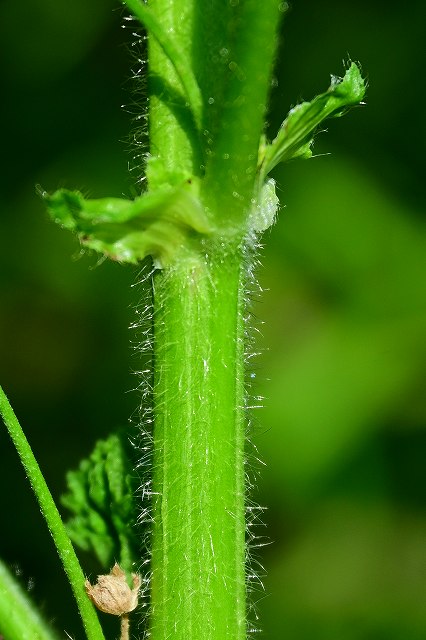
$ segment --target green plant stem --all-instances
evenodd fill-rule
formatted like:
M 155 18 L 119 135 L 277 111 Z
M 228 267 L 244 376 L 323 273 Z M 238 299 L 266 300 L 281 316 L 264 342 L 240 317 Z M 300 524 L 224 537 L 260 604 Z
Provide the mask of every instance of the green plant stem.
M 202 97 L 198 84 L 184 53 L 176 44 L 163 25 L 155 16 L 148 6 L 140 0 L 124 0 L 126 4 L 135 17 L 137 17 L 154 38 L 163 51 L 169 61 L 171 61 L 183 88 L 194 118 L 194 121 L 199 129 L 201 125 L 202 109 Z
M 72 588 L 85 629 L 88 640 L 105 640 L 96 612 L 85 591 L 84 584 L 85 578 L 74 550 L 50 492 L 29 444 L 9 402 L 2 388 L 0 386 L 0 413 L 9 432 L 11 438 L 16 448 L 41 510 L 53 539 L 63 566 Z
M 13 576 L 4 563 L 0 559 L 0 634 L 8 640 L 58 640 L 58 636 L 48 625 L 34 606 L 31 600 L 16 578 Z
M 277 0 L 246 0 L 237 4 L 214 0 L 205 6 L 195 0 L 151 0 L 150 7 L 194 69 L 203 94 L 203 129 L 201 139 L 194 136 L 194 125 L 185 118 L 185 108 L 175 99 L 181 85 L 174 66 L 154 37 L 149 37 L 150 148 L 154 166 L 165 168 L 157 176 L 148 163 L 149 190 L 160 186 L 164 176 L 182 175 L 203 177 L 200 194 L 213 230 L 211 240 L 198 239 L 198 245 L 188 243 L 174 262 L 154 275 L 154 423 L 153 526 L 150 638 L 157 640 L 246 640 L 244 444 L 244 289 L 245 259 L 240 244 L 248 230 L 248 219 L 254 193 L 259 144 L 269 85 L 279 13 Z
M 171 267 L 154 275 L 155 382 L 154 387 L 154 512 L 152 566 L 152 603 L 151 640 L 246 640 L 245 574 L 244 465 L 244 392 L 243 369 L 244 333 L 243 312 L 243 257 L 239 247 L 227 247 L 226 251 L 220 246 L 211 250 L 208 256 L 195 253 L 186 254 Z
M 209 208 L 214 211 L 216 220 L 222 229 L 233 229 L 244 224 L 252 200 L 256 174 L 260 136 L 263 131 L 273 63 L 276 50 L 276 33 L 280 16 L 279 8 L 281 4 L 276 0 L 246 0 L 235 4 L 237 13 L 236 32 L 230 44 L 229 77 L 224 95 L 218 132 L 211 146 L 209 158 L 206 164 L 206 178 L 203 184 L 204 200 Z
M 183 81 L 178 74 L 176 61 L 170 57 L 154 33 L 149 33 L 148 42 L 148 66 L 149 70 L 148 83 L 150 116 L 149 121 L 150 152 L 153 157 L 158 158 L 167 173 L 172 174 L 177 171 L 188 177 L 201 175 L 202 156 L 200 142 L 200 136 L 185 100 L 182 100 L 182 87 Z M 194 7 L 198 0 L 155 0 L 149 3 L 149 7 L 165 32 L 173 34 L 173 40 L 182 57 L 186 60 L 188 79 L 184 82 L 190 82 L 189 77 L 194 79 L 192 60 L 192 49 L 194 22 Z M 148 164 L 148 181 L 150 190 L 163 186 L 161 175 L 159 184 L 149 170 Z M 205 106 L 200 102 L 200 108 Z M 181 73 L 186 74 L 184 68 Z

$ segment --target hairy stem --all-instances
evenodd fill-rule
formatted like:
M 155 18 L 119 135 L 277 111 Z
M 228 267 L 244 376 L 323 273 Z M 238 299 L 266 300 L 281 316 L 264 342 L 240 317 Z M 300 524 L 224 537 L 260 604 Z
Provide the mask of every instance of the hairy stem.
M 244 2 L 228 3 L 235 6 L 235 32 L 230 40 L 227 64 L 228 76 L 220 110 L 218 131 L 212 143 L 208 160 L 206 164 L 206 178 L 203 185 L 203 194 L 208 207 L 212 209 L 222 229 L 231 228 L 244 224 L 253 195 L 258 159 L 260 136 L 263 131 L 273 63 L 276 52 L 276 32 L 280 16 L 279 9 L 281 4 L 275 0 L 244 0 Z M 232 216 L 229 216 L 232 199 Z
M 124 613 L 121 617 L 120 628 L 120 640 L 129 640 L 129 615 Z
M 171 51 L 166 49 L 153 32 L 148 31 L 148 61 L 149 71 L 148 82 L 150 119 L 149 120 L 150 152 L 152 156 L 160 161 L 167 174 L 179 172 L 186 176 L 201 175 L 202 156 L 199 131 L 196 126 L 199 122 L 203 105 L 196 100 L 196 109 L 191 103 L 192 113 L 188 106 L 189 101 L 182 93 L 182 85 L 195 85 L 191 93 L 195 92 L 196 81 L 192 69 L 192 46 L 194 22 L 194 6 L 197 0 L 154 0 L 148 4 L 156 20 L 161 23 L 162 30 L 173 35 L 173 41 L 179 50 L 179 56 L 186 60 L 187 69 L 178 74 L 177 70 L 180 66 L 176 58 L 170 57 Z M 156 174 L 148 171 L 148 180 L 150 191 L 162 185 L 163 173 L 157 182 Z M 186 72 L 187 78 L 182 80 Z
M 70 540 L 48 487 L 29 444 L 2 388 L 0 386 L 0 413 L 9 432 L 10 436 L 17 451 L 40 507 L 43 516 L 47 524 L 58 552 L 61 561 L 72 588 L 85 629 L 88 640 L 105 640 L 95 609 L 86 594 L 84 586 L 85 578 Z
M 154 441 L 152 582 L 150 633 L 153 640 L 246 640 L 244 440 L 244 320 L 243 283 L 246 265 L 240 241 L 249 231 L 248 220 L 254 197 L 258 150 L 269 85 L 279 13 L 277 0 L 230 3 L 218 0 L 203 4 L 192 0 L 151 0 L 149 6 L 192 66 L 203 97 L 202 130 L 201 139 L 188 117 L 186 105 L 180 101 L 181 83 L 173 65 L 153 34 L 149 38 L 150 149 L 152 162 L 148 166 L 149 190 L 160 186 L 166 175 L 173 184 L 174 175 L 201 177 L 201 199 L 211 225 L 211 235 L 186 243 L 170 265 L 154 274 Z
M 202 98 L 199 87 L 187 59 L 182 51 L 176 44 L 162 24 L 155 16 L 148 6 L 140 0 L 124 0 L 129 9 L 140 21 L 155 39 L 167 58 L 172 64 L 179 79 L 193 115 L 194 121 L 198 128 L 201 126 L 202 106 Z
M 207 256 L 195 253 L 183 256 L 174 266 L 154 276 L 155 383 L 154 388 L 155 429 L 154 436 L 154 517 L 152 567 L 152 603 L 151 636 L 153 640 L 172 638 L 176 640 L 245 640 L 245 587 L 244 564 L 245 551 L 244 490 L 244 416 L 243 351 L 244 347 L 243 304 L 243 259 L 239 247 L 228 248 L 226 252 L 221 247 L 211 251 Z

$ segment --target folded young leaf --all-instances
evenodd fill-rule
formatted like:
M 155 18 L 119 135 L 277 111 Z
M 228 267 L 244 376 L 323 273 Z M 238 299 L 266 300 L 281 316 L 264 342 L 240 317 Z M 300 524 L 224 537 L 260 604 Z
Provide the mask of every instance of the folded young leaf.
M 54 221 L 77 234 L 81 244 L 119 262 L 136 263 L 149 255 L 153 257 L 159 268 L 169 263 L 177 251 L 194 235 L 210 233 L 210 227 L 204 209 L 197 197 L 195 181 L 188 181 L 178 186 L 166 187 L 131 200 L 117 198 L 87 199 L 79 192 L 60 189 L 51 195 L 40 189 L 40 193 L 47 205 L 48 212 Z
M 61 503 L 73 514 L 66 524 L 68 533 L 73 542 L 84 551 L 92 552 L 97 558 L 103 569 L 109 569 L 117 560 L 125 572 L 130 575 L 137 548 L 134 527 L 137 512 L 134 501 L 131 468 L 124 443 L 119 435 L 113 434 L 108 439 L 97 442 L 94 450 L 88 459 L 82 461 L 78 469 L 67 473 L 68 492 L 61 497 Z
M 356 64 L 352 63 L 342 79 L 332 76 L 332 81 L 328 90 L 315 98 L 310 102 L 303 102 L 292 109 L 283 123 L 275 139 L 261 150 L 260 169 L 262 180 L 279 163 L 300 157 L 307 158 L 312 156 L 311 146 L 313 141 L 313 136 L 318 126 L 326 119 L 332 117 L 338 117 L 344 114 L 348 108 L 361 102 L 365 94 L 366 87 L 359 68 Z

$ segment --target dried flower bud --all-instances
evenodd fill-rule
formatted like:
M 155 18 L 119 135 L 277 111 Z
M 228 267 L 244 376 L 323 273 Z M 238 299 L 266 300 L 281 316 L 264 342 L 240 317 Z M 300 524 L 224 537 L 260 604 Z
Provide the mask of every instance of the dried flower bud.
M 141 580 L 139 574 L 132 574 L 133 584 L 132 590 L 127 583 L 125 573 L 116 562 L 109 575 L 102 575 L 98 576 L 96 585 L 92 586 L 88 580 L 85 581 L 86 592 L 91 600 L 98 609 L 106 613 L 120 616 L 134 610 L 138 603 L 138 592 L 141 584 Z

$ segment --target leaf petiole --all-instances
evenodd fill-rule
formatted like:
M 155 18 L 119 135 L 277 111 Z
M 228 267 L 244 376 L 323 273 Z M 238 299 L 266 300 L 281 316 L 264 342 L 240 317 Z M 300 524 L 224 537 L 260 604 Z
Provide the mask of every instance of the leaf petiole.
M 95 609 L 86 594 L 84 586 L 85 578 L 71 542 L 54 501 L 33 452 L 14 412 L 1 386 L 0 387 L 0 413 L 20 458 L 54 542 L 60 559 L 73 591 L 86 633 L 88 640 L 105 640 Z

